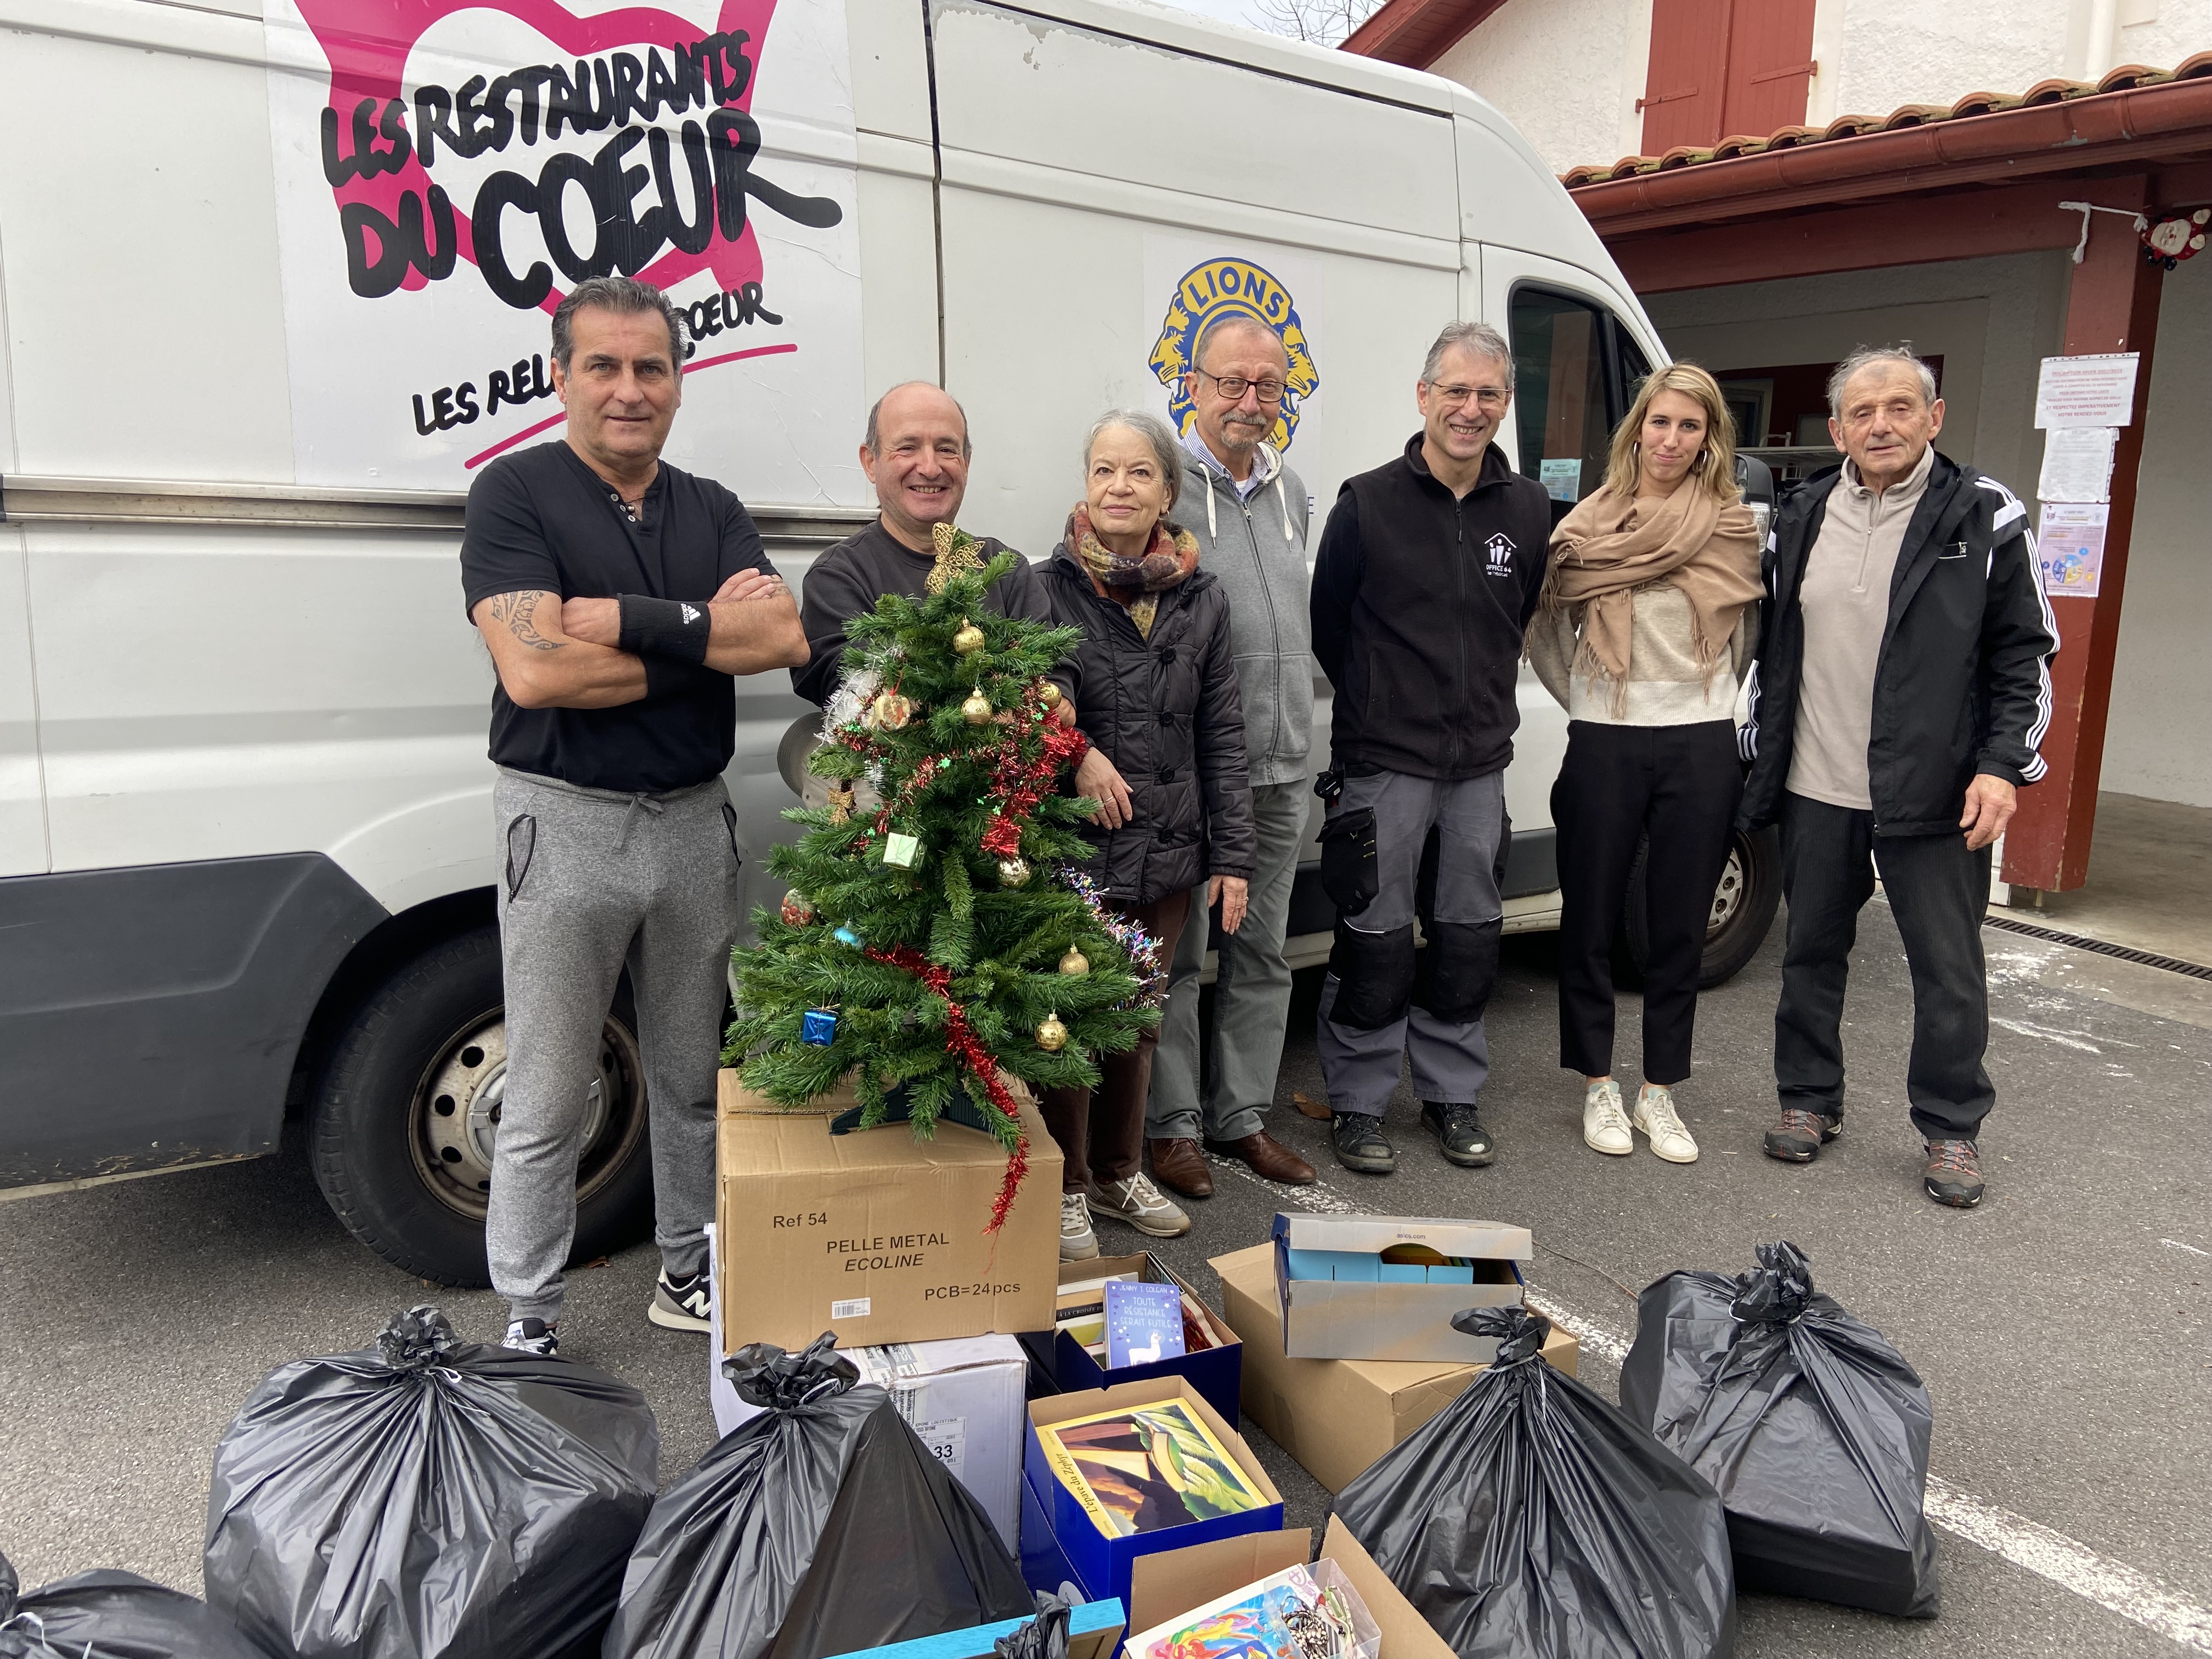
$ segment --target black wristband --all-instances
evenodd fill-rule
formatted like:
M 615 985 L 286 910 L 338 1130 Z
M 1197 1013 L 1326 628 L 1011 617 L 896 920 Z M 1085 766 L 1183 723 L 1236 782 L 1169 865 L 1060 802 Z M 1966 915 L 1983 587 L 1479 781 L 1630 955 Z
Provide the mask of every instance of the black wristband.
M 711 617 L 708 605 L 629 594 L 617 595 L 619 615 L 618 648 L 632 654 L 664 657 L 695 665 L 705 661 L 711 633 Z

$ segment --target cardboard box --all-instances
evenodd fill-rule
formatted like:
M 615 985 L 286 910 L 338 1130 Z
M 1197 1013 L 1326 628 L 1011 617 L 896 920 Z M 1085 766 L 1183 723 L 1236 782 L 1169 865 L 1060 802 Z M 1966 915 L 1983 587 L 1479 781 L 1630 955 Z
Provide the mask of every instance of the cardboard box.
M 983 1231 L 1005 1176 L 1006 1153 L 993 1137 L 955 1125 L 940 1124 L 933 1140 L 917 1142 L 905 1123 L 836 1137 L 828 1133 L 829 1118 L 854 1103 L 849 1085 L 800 1110 L 786 1110 L 743 1088 L 727 1069 L 720 1078 L 714 1267 L 725 1352 L 754 1340 L 799 1350 L 830 1329 L 843 1348 L 929 1341 L 1049 1328 L 1057 1283 L 1060 1154 L 1033 1105 L 1023 1101 L 1020 1120 L 1029 1139 L 1029 1170 L 1003 1227 L 994 1235 Z
M 1185 1378 L 1175 1377 L 1127 1383 L 1107 1389 L 1057 1395 L 1029 1403 L 1024 1473 L 1024 1498 L 1022 1561 L 1025 1577 L 1033 1589 L 1057 1589 L 1060 1582 L 1074 1582 L 1089 1600 L 1115 1599 L 1129 1603 L 1131 1565 L 1142 1556 L 1249 1534 L 1280 1532 L 1284 1500 L 1243 1439 Z M 1107 1412 L 1181 1398 L 1217 1437 L 1267 1502 L 1254 1510 L 1123 1537 L 1107 1537 L 1052 1473 L 1036 1431 L 1038 1427 Z
M 1095 1390 L 1158 1376 L 1179 1376 L 1187 1378 L 1226 1421 L 1236 1422 L 1241 1391 L 1241 1339 L 1209 1310 L 1188 1284 L 1147 1251 L 1134 1255 L 1060 1264 L 1059 1279 L 1061 1285 L 1079 1284 L 1124 1273 L 1137 1273 L 1148 1282 L 1174 1285 L 1185 1293 L 1199 1311 L 1199 1320 L 1218 1346 L 1143 1364 L 1108 1370 L 1066 1331 L 1052 1333 L 1050 1373 L 1058 1389 L 1068 1392 Z
M 1311 1553 L 1310 1533 L 1299 1530 L 1254 1535 L 1146 1557 L 1135 1564 L 1127 1629 L 1133 1637 L 1289 1567 L 1305 1564 Z M 1453 1652 L 1335 1517 L 1330 1517 L 1320 1557 L 1334 1562 L 1352 1583 L 1378 1626 L 1383 1659 L 1454 1659 Z M 1124 1644 L 1124 1659 L 1136 1659 L 1133 1647 Z
M 1281 1316 L 1273 1274 L 1273 1246 L 1262 1244 L 1211 1260 L 1222 1281 L 1226 1322 L 1243 1336 L 1242 1408 L 1247 1416 L 1334 1493 L 1462 1394 L 1484 1366 L 1473 1364 L 1286 1358 L 1281 1346 Z M 1576 1339 L 1554 1327 L 1541 1355 L 1564 1374 L 1576 1375 L 1579 1350 Z
M 839 1350 L 860 1369 L 863 1381 L 886 1388 L 898 1412 L 986 1511 L 1011 1554 L 1018 1554 L 1027 1355 L 1017 1337 L 996 1334 L 928 1343 Z M 711 1312 L 714 1340 L 709 1350 L 710 1399 L 719 1433 L 726 1436 L 763 1410 L 742 1401 L 721 1370 L 720 1310 L 717 1303 Z
M 1534 1255 L 1529 1230 L 1496 1223 L 1421 1218 L 1278 1212 L 1272 1230 L 1285 1353 L 1294 1358 L 1485 1364 L 1494 1358 L 1498 1342 L 1453 1330 L 1451 1318 L 1469 1308 L 1520 1305 L 1523 1297 L 1522 1264 Z M 1430 1268 L 1388 1273 L 1383 1252 L 1404 1246 L 1474 1263 L 1466 1278 L 1431 1279 Z
M 1012 1634 L 1030 1621 L 1026 1619 L 1015 1619 L 939 1636 L 918 1638 L 840 1656 L 836 1659 L 991 1659 L 998 1638 Z M 1111 1600 L 1079 1605 L 1072 1610 L 1067 1659 L 1110 1659 L 1127 1626 L 1122 1603 Z

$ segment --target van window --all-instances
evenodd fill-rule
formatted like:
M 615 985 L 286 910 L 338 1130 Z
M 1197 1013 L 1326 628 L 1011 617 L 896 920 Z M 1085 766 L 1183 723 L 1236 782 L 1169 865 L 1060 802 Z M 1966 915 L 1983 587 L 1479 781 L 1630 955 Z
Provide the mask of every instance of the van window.
M 1510 340 L 1515 356 L 1516 413 L 1522 471 L 1543 483 L 1553 500 L 1553 522 L 1604 480 L 1614 414 L 1607 384 L 1606 315 L 1592 304 L 1541 289 L 1525 288 L 1515 291 L 1510 304 Z

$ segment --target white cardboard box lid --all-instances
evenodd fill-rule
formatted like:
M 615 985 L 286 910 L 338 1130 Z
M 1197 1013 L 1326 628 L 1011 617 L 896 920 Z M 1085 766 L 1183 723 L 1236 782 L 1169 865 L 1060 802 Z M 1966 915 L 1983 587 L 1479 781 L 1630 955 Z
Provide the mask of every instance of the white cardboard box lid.
M 1528 1228 L 1490 1221 L 1365 1214 L 1335 1215 L 1300 1212 L 1278 1215 L 1276 1231 L 1291 1249 L 1376 1253 L 1396 1244 L 1418 1243 L 1449 1255 L 1527 1261 L 1533 1259 L 1533 1237 Z

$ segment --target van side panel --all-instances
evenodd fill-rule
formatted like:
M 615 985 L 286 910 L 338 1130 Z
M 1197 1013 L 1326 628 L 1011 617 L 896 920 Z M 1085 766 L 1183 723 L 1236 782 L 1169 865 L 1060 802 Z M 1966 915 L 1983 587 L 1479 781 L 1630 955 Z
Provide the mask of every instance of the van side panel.
M 9 1085 L 0 1098 L 0 1188 L 275 1151 L 298 1042 L 324 986 L 348 951 L 386 917 L 386 912 L 332 861 L 316 854 L 0 879 L 0 1031 Z
M 0 524 L 0 877 L 43 872 L 48 867 L 42 786 L 37 743 L 35 701 L 21 532 Z

